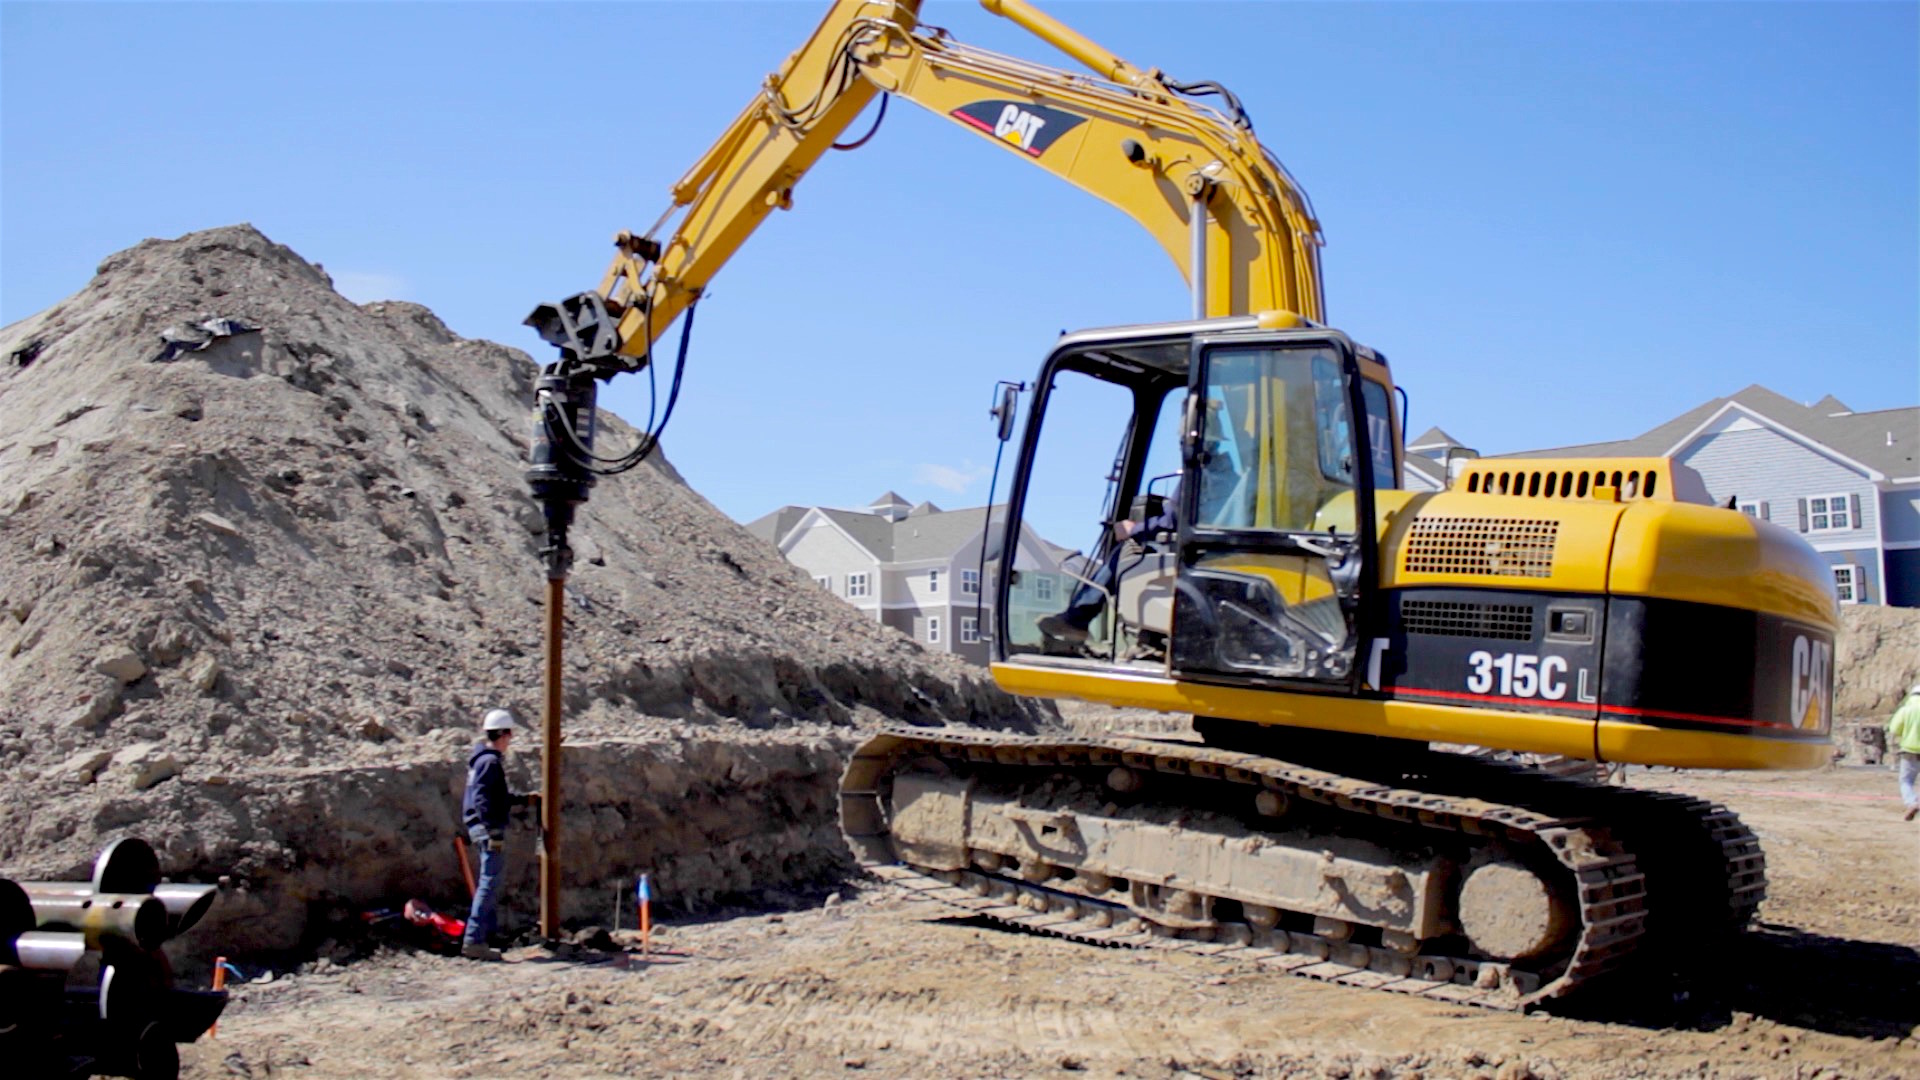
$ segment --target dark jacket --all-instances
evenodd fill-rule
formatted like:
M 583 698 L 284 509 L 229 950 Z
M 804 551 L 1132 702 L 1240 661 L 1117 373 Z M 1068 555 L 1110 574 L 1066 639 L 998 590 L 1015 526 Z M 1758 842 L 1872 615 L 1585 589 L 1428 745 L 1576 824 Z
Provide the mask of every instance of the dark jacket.
M 526 804 L 527 796 L 509 792 L 502 756 L 498 750 L 481 740 L 468 758 L 468 776 L 463 802 L 463 824 L 470 831 L 477 826 L 484 826 L 488 833 L 497 837 L 504 834 L 508 823 L 509 812 L 513 807 Z

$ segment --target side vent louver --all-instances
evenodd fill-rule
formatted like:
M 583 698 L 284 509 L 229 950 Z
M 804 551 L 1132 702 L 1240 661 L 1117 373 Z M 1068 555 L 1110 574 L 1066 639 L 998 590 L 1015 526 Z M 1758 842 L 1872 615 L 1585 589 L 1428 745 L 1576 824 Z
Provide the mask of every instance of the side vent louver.
M 1513 577 L 1546 577 L 1551 576 L 1558 521 L 1486 517 L 1416 517 L 1407 537 L 1403 566 L 1408 573 Z
M 1495 469 L 1483 467 L 1466 475 L 1465 490 L 1476 493 L 1555 498 L 1587 498 L 1592 491 L 1605 487 L 1614 488 L 1622 499 L 1654 499 L 1660 489 L 1660 473 L 1653 469 L 1535 469 Z
M 1447 601 L 1405 600 L 1400 607 L 1402 625 L 1407 632 L 1428 635 L 1522 641 L 1532 641 L 1534 636 L 1534 615 L 1531 606 Z

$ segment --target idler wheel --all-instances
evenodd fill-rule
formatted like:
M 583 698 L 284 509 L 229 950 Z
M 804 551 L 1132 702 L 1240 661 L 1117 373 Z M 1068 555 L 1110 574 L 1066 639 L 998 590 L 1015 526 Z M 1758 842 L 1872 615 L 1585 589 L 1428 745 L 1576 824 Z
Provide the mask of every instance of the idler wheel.
M 1570 920 L 1564 907 L 1546 882 L 1518 862 L 1499 860 L 1484 863 L 1470 870 L 1460 889 L 1458 916 L 1461 928 L 1473 945 L 1485 955 L 1502 960 L 1521 960 L 1539 956 L 1551 950 L 1565 936 Z

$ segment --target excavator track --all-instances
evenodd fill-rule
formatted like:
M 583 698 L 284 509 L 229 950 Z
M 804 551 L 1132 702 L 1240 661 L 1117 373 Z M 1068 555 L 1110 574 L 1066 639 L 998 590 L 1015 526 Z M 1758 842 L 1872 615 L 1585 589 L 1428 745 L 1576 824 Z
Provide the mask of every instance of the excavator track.
M 889 729 L 869 740 L 850 761 L 841 790 L 843 830 L 860 863 L 872 874 L 919 895 L 1002 924 L 1101 945 L 1170 949 L 1223 957 L 1327 981 L 1497 1009 L 1526 1009 L 1563 997 L 1587 982 L 1628 968 L 1647 944 L 1669 939 L 1687 953 L 1698 951 L 1691 935 L 1742 930 L 1765 892 L 1764 866 L 1756 838 L 1725 808 L 1684 796 L 1631 790 L 1548 776 L 1522 766 L 1436 753 L 1415 787 L 1378 782 L 1264 756 L 1190 743 L 1119 737 L 1055 739 L 922 729 Z M 892 827 L 901 807 L 893 804 L 895 781 L 904 776 L 990 777 L 1033 792 L 1066 776 L 1093 776 L 1113 768 L 1158 777 L 1247 801 L 1249 794 L 1352 818 L 1349 825 L 1460 848 L 1517 852 L 1537 866 L 1550 866 L 1575 922 L 1564 943 L 1539 959 L 1500 961 L 1476 954 L 1457 933 L 1413 943 L 1320 920 L 1255 918 L 1228 895 L 1217 898 L 1228 917 L 1216 920 L 1161 916 L 1110 892 L 1097 896 L 1042 873 L 1009 872 L 1005 860 L 976 853 L 932 867 L 904 859 Z M 1656 887 L 1671 907 L 1655 913 L 1642 860 L 1649 860 L 1676 883 Z M 1061 815 L 1025 807 L 1026 796 L 1006 816 L 1048 823 Z M 1154 886 L 1207 892 L 1208 882 L 1164 880 Z

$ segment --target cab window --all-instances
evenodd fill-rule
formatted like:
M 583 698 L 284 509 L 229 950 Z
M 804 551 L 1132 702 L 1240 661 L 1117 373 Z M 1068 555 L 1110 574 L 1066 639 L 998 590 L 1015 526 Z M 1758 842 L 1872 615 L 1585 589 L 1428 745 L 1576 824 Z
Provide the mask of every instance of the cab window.
M 1392 489 L 1398 486 L 1394 465 L 1395 453 L 1389 391 L 1386 385 L 1366 379 L 1361 385 L 1363 404 L 1366 414 L 1373 484 L 1376 490 Z
M 1309 531 L 1323 507 L 1354 488 L 1355 472 L 1353 423 L 1337 354 L 1325 345 L 1220 347 L 1208 352 L 1204 393 L 1206 416 L 1200 448 L 1196 527 L 1205 529 Z

